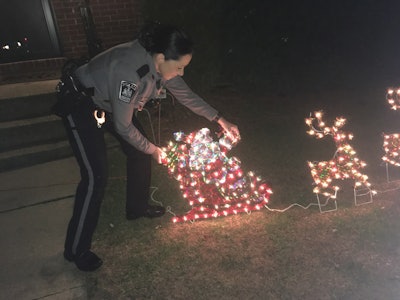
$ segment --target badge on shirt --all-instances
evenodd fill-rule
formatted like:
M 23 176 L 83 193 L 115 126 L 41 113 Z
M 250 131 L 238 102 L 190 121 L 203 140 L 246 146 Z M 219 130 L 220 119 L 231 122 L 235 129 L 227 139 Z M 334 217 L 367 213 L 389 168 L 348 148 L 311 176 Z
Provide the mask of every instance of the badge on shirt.
M 137 85 L 131 82 L 125 81 L 121 81 L 119 93 L 119 99 L 124 102 L 129 103 L 134 95 L 137 89 Z

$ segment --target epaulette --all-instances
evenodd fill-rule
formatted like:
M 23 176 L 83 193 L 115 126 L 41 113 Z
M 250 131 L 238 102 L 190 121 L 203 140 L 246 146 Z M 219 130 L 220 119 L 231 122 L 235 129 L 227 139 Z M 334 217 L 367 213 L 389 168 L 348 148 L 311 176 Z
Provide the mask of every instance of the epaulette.
M 140 78 L 143 78 L 148 72 L 149 74 L 150 69 L 148 65 L 146 64 L 142 66 L 136 71 Z

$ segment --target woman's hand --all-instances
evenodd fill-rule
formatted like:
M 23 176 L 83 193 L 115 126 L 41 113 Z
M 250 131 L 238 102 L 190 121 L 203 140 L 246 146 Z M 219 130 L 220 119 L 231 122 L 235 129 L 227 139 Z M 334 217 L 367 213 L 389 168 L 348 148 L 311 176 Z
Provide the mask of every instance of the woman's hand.
M 222 116 L 218 121 L 218 123 L 223 129 L 231 140 L 235 140 L 240 139 L 240 133 L 238 128 L 236 125 L 229 122 L 224 118 Z
M 158 164 L 161 164 L 162 163 L 162 159 L 167 156 L 166 155 L 166 154 L 161 148 L 157 147 L 156 146 L 156 150 L 151 154 L 153 158 L 157 161 Z

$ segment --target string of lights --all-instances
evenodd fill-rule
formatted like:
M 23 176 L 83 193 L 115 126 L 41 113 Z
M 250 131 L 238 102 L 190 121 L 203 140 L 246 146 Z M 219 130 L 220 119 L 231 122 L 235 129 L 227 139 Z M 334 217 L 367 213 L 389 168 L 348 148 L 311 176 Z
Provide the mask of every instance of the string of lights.
M 385 153 L 382 159 L 385 163 L 388 163 L 395 166 L 400 166 L 400 134 L 396 133 L 392 134 L 384 134 L 383 137 L 384 137 L 383 148 Z M 395 89 L 389 88 L 386 95 L 386 99 L 391 107 L 391 109 L 396 110 L 400 108 L 400 88 Z
M 230 135 L 223 135 L 218 141 L 214 141 L 207 127 L 186 135 L 182 132 L 174 133 L 174 141 L 170 141 L 167 147 L 163 148 L 166 155 L 162 162 L 168 169 L 168 173 L 179 182 L 179 186 L 183 196 L 192 208 L 185 215 L 173 217 L 173 222 L 181 222 L 218 217 L 258 210 L 268 203 L 272 191 L 262 178 L 251 171 L 246 173 L 242 170 L 240 160 L 235 157 L 228 157 L 227 153 L 241 138 Z
M 363 196 L 370 193 L 374 195 L 399 190 L 400 187 L 378 191 L 369 189 L 371 185 L 368 181 L 368 176 L 359 171 L 367 165 L 358 158 L 354 149 L 348 143 L 354 136 L 341 130 L 347 120 L 343 118 L 336 118 L 333 127 L 327 127 L 322 119 L 323 113 L 319 111 L 312 114 L 305 121 L 309 128 L 308 134 L 320 139 L 328 135 L 333 136 L 337 149 L 331 161 L 315 162 L 308 162 L 313 180 L 316 185 L 312 192 L 327 196 L 326 203 L 311 203 L 305 206 L 294 203 L 283 209 L 275 209 L 268 206 L 269 200 L 272 190 L 262 179 L 253 172 L 244 173 L 239 159 L 235 157 L 228 157 L 227 153 L 239 142 L 240 138 L 230 135 L 223 135 L 217 142 L 212 139 L 209 129 L 205 128 L 187 135 L 182 132 L 174 133 L 175 142 L 170 141 L 167 147 L 163 149 L 167 154 L 163 161 L 164 165 L 168 167 L 168 172 L 179 182 L 183 197 L 192 208 L 186 214 L 179 216 L 172 212 L 171 207 L 167 207 L 167 211 L 173 215 L 173 222 L 194 221 L 198 219 L 204 219 L 242 213 L 250 214 L 253 210 L 261 210 L 263 207 L 270 211 L 277 212 L 284 212 L 294 207 L 307 209 L 315 205 L 326 206 L 330 198 L 336 199 L 339 186 L 333 184 L 333 180 L 355 179 L 354 189 L 364 186 L 368 190 Z M 385 156 L 381 158 L 386 162 L 396 166 L 400 166 L 399 156 L 400 146 L 400 134 L 384 134 L 384 144 Z M 397 110 L 400 106 L 400 90 L 389 89 L 386 97 L 392 109 Z M 71 184 L 77 184 L 77 182 L 69 182 L 38 186 L 18 187 L 18 190 L 48 188 Z M 156 203 L 163 204 L 153 198 L 158 187 L 154 187 L 150 197 Z M 124 179 L 125 176 L 110 177 L 110 180 Z M 10 189 L 0 189 L 0 192 L 9 192 L 14 190 Z M 40 203 L 50 202 L 49 199 Z M 396 184 L 400 181 L 391 181 Z
M 310 117 L 305 119 L 305 122 L 309 128 L 308 134 L 319 139 L 329 135 L 333 137 L 336 147 L 336 151 L 330 161 L 308 162 L 311 172 L 312 177 L 316 186 L 312 191 L 316 194 L 321 194 L 329 198 L 336 199 L 339 186 L 334 184 L 334 180 L 355 179 L 354 190 L 365 187 L 371 195 L 375 195 L 376 191 L 370 189 L 371 185 L 368 180 L 368 176 L 360 171 L 366 166 L 365 162 L 359 159 L 356 152 L 348 142 L 353 139 L 353 135 L 340 129 L 346 124 L 346 119 L 341 117 L 336 118 L 334 125 L 330 127 L 326 125 L 322 118 L 323 114 L 321 110 L 310 114 Z

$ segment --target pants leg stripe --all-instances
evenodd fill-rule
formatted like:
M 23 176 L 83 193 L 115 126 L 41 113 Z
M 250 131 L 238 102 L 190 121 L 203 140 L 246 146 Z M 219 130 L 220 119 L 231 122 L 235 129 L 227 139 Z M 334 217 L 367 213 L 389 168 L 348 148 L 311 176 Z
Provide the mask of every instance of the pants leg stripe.
M 75 130 L 76 126 L 70 114 L 67 118 L 70 124 L 76 142 L 83 160 L 88 172 L 88 178 L 89 180 L 87 193 L 83 205 L 75 237 L 72 248 L 72 254 L 76 254 L 77 247 L 80 240 L 84 224 L 88 209 L 93 193 L 94 180 L 94 176 L 92 168 L 86 154 L 84 146 L 80 137 L 76 129 Z

